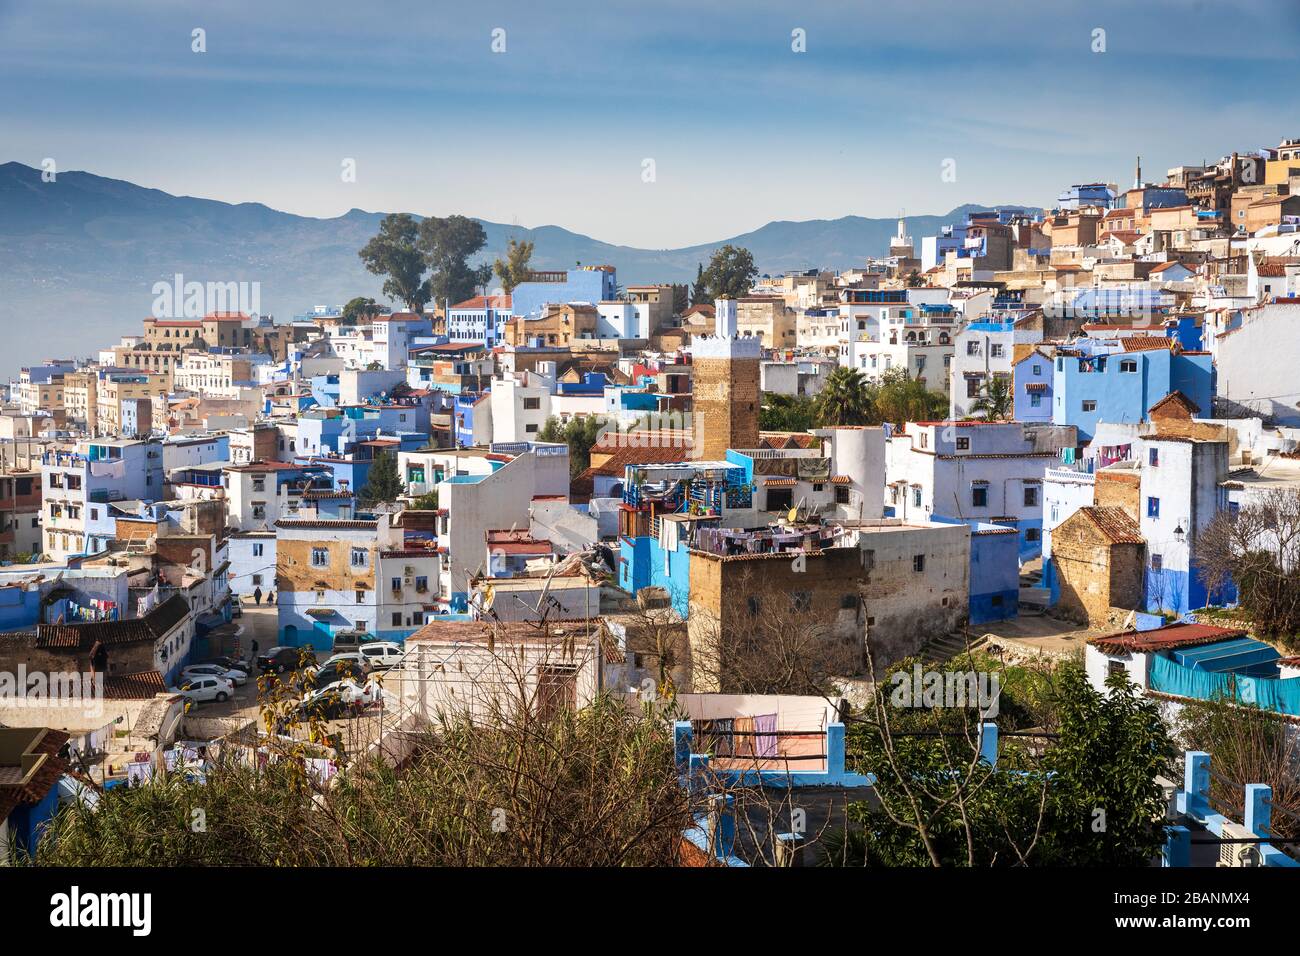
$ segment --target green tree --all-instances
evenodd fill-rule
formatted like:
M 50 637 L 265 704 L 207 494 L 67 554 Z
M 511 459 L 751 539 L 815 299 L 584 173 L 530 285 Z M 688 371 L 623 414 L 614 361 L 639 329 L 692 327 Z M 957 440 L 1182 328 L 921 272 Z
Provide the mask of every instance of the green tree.
M 920 287 L 924 285 L 924 279 L 917 270 L 914 269 L 907 275 L 906 282 L 907 287 L 912 288 Z
M 1143 698 L 1122 673 L 1109 678 L 1105 694 L 1092 687 L 1078 662 L 1059 664 L 1051 678 L 1051 721 L 1059 735 L 1040 755 L 1010 739 L 1002 742 L 995 767 L 980 758 L 977 709 L 947 706 L 911 706 L 894 698 L 900 686 L 911 682 L 910 662 L 902 662 L 878 687 L 870 712 L 857 720 L 851 734 L 851 757 L 858 771 L 875 774 L 877 804 L 858 803 L 849 808 L 850 826 L 827 843 L 826 863 L 877 866 L 1146 865 L 1163 840 L 1164 796 L 1156 776 L 1169 772 L 1175 750 L 1157 706 Z
M 695 281 L 691 286 L 690 301 L 691 305 L 709 304 L 710 300 L 704 277 L 704 268 L 703 263 L 697 263 L 697 275 Z
M 905 368 L 897 367 L 884 372 L 875 393 L 875 409 L 876 417 L 872 423 L 889 423 L 900 426 L 907 421 L 931 421 L 946 418 L 949 403 L 945 395 L 929 390 L 924 383 L 909 376 Z
M 382 450 L 375 458 L 369 470 L 366 484 L 361 491 L 359 497 L 361 504 L 366 507 L 372 507 L 394 503 L 405 493 L 406 489 L 399 473 L 396 455 Z
M 773 393 L 764 393 L 760 409 L 759 424 L 760 429 L 765 431 L 804 432 L 818 425 L 819 419 L 819 409 L 816 399 L 805 396 L 790 396 Z
M 402 213 L 386 215 L 381 222 L 379 232 L 360 250 L 359 255 L 369 273 L 385 277 L 383 291 L 389 298 L 403 303 L 409 311 L 420 312 L 430 296 L 428 282 L 421 280 L 425 270 L 425 259 L 418 244 L 420 229 L 411 215 Z
M 570 467 L 571 477 L 575 478 L 590 467 L 591 450 L 598 439 L 606 423 L 603 418 L 591 415 L 576 417 L 564 422 L 554 416 L 549 417 L 537 435 L 538 440 L 545 442 L 565 443 L 569 446 Z
M 1014 412 L 1014 390 L 1011 380 L 1008 376 L 994 374 L 985 384 L 980 394 L 970 406 L 971 413 L 990 421 L 1002 421 L 1009 420 Z
M 509 237 L 505 260 L 497 256 L 493 266 L 493 270 L 502 283 L 502 288 L 505 294 L 510 294 L 517 285 L 527 280 L 532 270 L 530 264 L 534 249 L 534 243 L 530 241 L 523 241 Z
M 817 411 L 819 423 L 822 427 L 842 425 L 863 425 L 875 423 L 875 389 L 859 370 L 838 366 L 828 374 L 827 379 L 817 397 Z
M 673 316 L 680 316 L 690 305 L 690 293 L 689 286 L 684 284 L 673 284 Z
M 714 251 L 708 265 L 697 275 L 697 285 L 703 283 L 703 296 L 697 291 L 696 302 L 707 302 L 722 296 L 737 298 L 748 294 L 758 273 L 752 255 L 748 249 L 727 244 Z
M 358 296 L 348 301 L 342 309 L 342 322 L 347 325 L 356 325 L 361 317 L 374 315 L 380 311 L 375 299 Z
M 457 303 L 473 296 L 477 288 L 490 280 L 492 269 L 487 265 L 472 267 L 467 262 L 486 245 L 486 233 L 478 221 L 459 215 L 444 218 L 429 217 L 420 222 L 418 243 L 426 264 L 432 271 L 428 284 L 429 298 L 438 303 Z
M 411 510 L 422 510 L 433 511 L 438 509 L 438 493 L 436 487 L 434 489 L 412 500 L 411 506 Z

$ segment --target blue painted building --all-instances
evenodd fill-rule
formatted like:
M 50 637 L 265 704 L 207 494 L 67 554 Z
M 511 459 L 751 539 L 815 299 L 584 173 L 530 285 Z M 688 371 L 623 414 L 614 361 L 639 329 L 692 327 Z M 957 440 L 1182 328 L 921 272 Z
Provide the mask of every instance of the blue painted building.
M 512 290 L 510 308 L 514 316 L 528 317 L 542 315 L 547 305 L 580 302 L 595 304 L 617 298 L 617 277 L 614 267 L 602 265 L 573 268 L 566 271 L 534 272 L 531 279 L 521 283 Z
M 1048 423 L 1052 421 L 1053 411 L 1053 395 L 1054 361 L 1048 354 L 1036 348 L 1017 360 L 1013 358 L 1012 371 L 1014 394 L 1013 420 L 1021 422 L 1031 423 Z
M 1053 380 L 1052 422 L 1057 425 L 1073 425 L 1077 427 L 1081 444 L 1091 440 L 1099 422 L 1119 424 L 1144 422 L 1151 407 L 1172 392 L 1180 391 L 1195 404 L 1202 414 L 1208 414 L 1212 405 L 1214 378 L 1212 357 L 1207 354 L 1185 354 L 1165 347 L 1136 350 L 1132 344 L 1098 343 L 1091 355 L 1057 355 Z

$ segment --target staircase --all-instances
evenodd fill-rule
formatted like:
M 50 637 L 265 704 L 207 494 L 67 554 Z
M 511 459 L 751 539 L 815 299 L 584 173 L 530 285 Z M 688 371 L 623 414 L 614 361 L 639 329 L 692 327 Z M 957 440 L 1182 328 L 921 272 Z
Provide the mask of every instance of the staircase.
M 966 653 L 967 649 L 966 637 L 960 632 L 945 633 L 931 638 L 922 646 L 919 655 L 923 660 L 939 663 L 945 662 Z M 986 639 L 985 635 L 978 635 L 971 634 L 970 639 L 969 650 L 975 650 L 985 643 Z
M 1044 614 L 1050 602 L 1050 591 L 1043 584 L 1042 558 L 1037 558 L 1025 563 L 1021 569 L 1019 584 L 1020 591 L 1018 605 L 1020 614 Z

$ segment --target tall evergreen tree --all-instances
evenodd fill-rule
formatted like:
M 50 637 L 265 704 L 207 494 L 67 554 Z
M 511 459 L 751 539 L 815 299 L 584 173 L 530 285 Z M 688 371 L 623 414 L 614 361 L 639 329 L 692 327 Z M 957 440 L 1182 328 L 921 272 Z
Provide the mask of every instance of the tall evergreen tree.
M 372 507 L 395 503 L 405 492 L 405 487 L 398 470 L 396 455 L 382 450 L 375 458 L 370 468 L 367 481 L 359 496 L 361 504 L 367 507 Z

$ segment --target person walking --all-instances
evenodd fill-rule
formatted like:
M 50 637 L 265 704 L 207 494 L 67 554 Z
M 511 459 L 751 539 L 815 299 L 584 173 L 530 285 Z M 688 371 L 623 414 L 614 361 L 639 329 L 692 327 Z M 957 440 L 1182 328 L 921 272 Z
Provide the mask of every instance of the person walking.
M 262 591 L 259 585 L 254 591 L 253 594 L 255 602 L 260 607 L 262 596 Z

